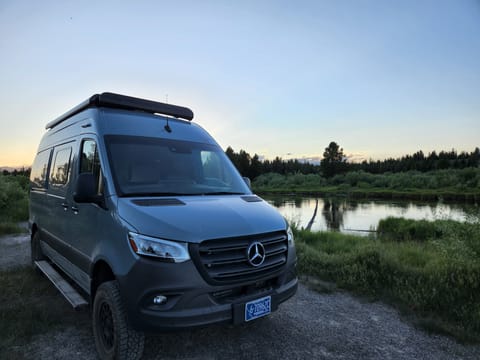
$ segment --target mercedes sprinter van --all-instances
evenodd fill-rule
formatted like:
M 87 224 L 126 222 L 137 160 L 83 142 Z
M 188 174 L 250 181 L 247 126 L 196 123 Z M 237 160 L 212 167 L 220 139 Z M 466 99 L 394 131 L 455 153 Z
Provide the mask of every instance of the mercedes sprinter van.
M 297 288 L 296 259 L 293 235 L 285 219 L 270 205 L 252 193 L 246 180 L 242 178 L 215 140 L 198 125 L 192 122 L 193 114 L 189 108 L 111 93 L 96 94 L 48 124 L 38 149 L 31 173 L 30 207 L 31 253 L 33 266 L 47 276 L 75 308 L 90 304 L 96 348 L 101 358 L 139 358 L 143 352 L 144 333 L 194 327 L 223 322 L 237 324 L 254 320 L 269 314 L 295 293 Z

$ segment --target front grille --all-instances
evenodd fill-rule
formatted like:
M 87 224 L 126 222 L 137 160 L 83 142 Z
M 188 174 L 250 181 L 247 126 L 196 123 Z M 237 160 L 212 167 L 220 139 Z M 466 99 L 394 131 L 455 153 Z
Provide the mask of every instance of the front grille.
M 207 281 L 221 283 L 241 281 L 257 280 L 264 277 L 275 273 L 280 270 L 285 265 L 287 260 L 288 242 L 286 233 L 282 231 L 277 232 L 241 237 L 217 239 L 204 241 L 198 245 L 194 251 L 197 259 L 197 265 L 200 269 L 200 271 Z M 247 258 L 247 253 L 248 247 L 254 242 L 260 242 L 263 246 L 265 250 L 265 260 L 261 265 L 256 267 L 250 264 Z

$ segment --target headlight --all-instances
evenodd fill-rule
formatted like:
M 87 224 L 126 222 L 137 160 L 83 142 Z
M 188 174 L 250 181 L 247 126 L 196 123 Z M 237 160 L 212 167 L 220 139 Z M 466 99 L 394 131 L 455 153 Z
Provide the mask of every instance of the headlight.
M 291 227 L 289 226 L 287 230 L 287 233 L 288 243 L 291 247 L 292 246 L 294 245 L 294 237 Z
M 129 242 L 134 252 L 140 255 L 155 257 L 167 262 L 179 263 L 184 262 L 190 259 L 187 243 L 179 242 L 174 242 L 157 238 L 153 238 L 147 236 L 129 232 Z

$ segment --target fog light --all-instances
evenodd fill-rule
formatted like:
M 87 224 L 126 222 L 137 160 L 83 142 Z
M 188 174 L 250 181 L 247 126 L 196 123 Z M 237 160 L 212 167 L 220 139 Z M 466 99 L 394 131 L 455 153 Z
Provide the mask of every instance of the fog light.
M 158 295 L 153 298 L 153 303 L 156 305 L 161 305 L 166 303 L 168 298 L 162 295 Z

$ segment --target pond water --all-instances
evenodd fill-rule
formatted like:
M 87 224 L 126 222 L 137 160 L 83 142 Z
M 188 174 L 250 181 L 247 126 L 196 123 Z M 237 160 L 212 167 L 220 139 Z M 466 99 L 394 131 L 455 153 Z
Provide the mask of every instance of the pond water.
M 423 219 L 429 220 L 444 219 L 450 219 L 462 221 L 468 221 L 472 219 L 472 215 L 478 215 L 480 210 L 477 204 L 426 203 L 407 201 L 389 201 L 359 200 L 340 198 L 290 197 L 265 196 L 263 198 L 278 209 L 287 220 L 305 228 L 313 217 L 316 205 L 318 201 L 317 213 L 310 230 L 316 231 L 333 230 L 348 233 L 367 234 L 375 230 L 380 220 L 390 216 L 401 217 L 418 220 Z

